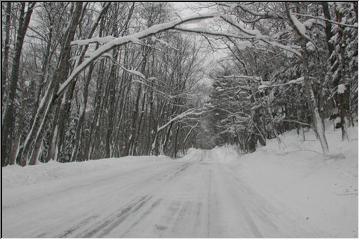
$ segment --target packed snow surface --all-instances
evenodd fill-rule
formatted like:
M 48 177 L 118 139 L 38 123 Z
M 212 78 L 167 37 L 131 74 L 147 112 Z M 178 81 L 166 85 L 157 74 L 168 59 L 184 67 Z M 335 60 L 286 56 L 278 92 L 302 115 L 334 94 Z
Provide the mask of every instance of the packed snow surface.
M 282 144 L 278 145 L 277 141 L 268 141 L 267 146 L 258 148 L 257 152 L 250 154 L 240 154 L 232 147 L 223 147 L 210 150 L 201 150 L 191 149 L 185 157 L 175 160 L 164 156 L 154 157 L 128 157 L 62 164 L 54 162 L 24 168 L 13 166 L 3 168 L 2 182 L 3 186 L 3 237 L 357 237 L 357 128 L 351 128 L 349 141 L 340 141 L 341 132 L 328 129 L 327 135 L 331 152 L 327 157 L 321 154 L 319 145 L 311 131 L 306 133 L 305 141 L 293 131 L 281 136 Z

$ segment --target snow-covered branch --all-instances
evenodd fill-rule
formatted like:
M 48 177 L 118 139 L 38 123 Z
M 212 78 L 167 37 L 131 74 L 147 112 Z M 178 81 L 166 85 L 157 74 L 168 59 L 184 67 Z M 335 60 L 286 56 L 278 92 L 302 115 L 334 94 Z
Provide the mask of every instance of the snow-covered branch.
M 121 46 L 130 42 L 134 42 L 137 39 L 142 39 L 164 31 L 175 28 L 177 26 L 189 22 L 201 20 L 211 18 L 212 18 L 216 15 L 210 14 L 206 15 L 198 16 L 192 16 L 181 20 L 177 20 L 167 23 L 158 24 L 151 27 L 145 30 L 127 36 L 116 38 L 106 43 L 93 52 L 91 56 L 77 67 L 73 71 L 67 79 L 61 84 L 57 93 L 57 96 L 61 95 L 69 84 L 73 81 L 78 74 L 83 70 L 92 62 L 108 51 L 116 47 Z
M 356 23 L 353 25 L 342 23 L 331 20 L 321 17 L 314 16 L 305 14 L 295 13 L 291 13 L 294 15 L 305 17 L 307 17 L 320 20 L 328 22 L 341 26 L 345 27 L 356 28 L 357 30 L 358 26 Z
M 311 38 L 306 34 L 306 28 L 304 24 L 299 21 L 293 13 L 289 12 L 289 16 L 290 20 L 295 28 L 296 32 L 305 39 L 311 42 L 312 42 Z
M 228 33 L 224 33 L 211 31 L 205 29 L 197 28 L 193 28 L 189 29 L 189 28 L 176 27 L 175 30 L 192 33 L 210 35 L 210 36 L 227 37 L 234 38 L 244 40 L 249 39 L 247 40 L 254 39 L 251 37 L 244 37 Z
M 156 41 L 165 46 L 169 48 L 173 49 L 177 51 L 178 51 L 180 50 L 176 48 L 172 46 L 172 45 L 165 41 L 161 39 L 157 38 L 153 36 L 152 39 L 154 41 Z
M 266 88 L 279 87 L 287 85 L 296 84 L 302 84 L 304 81 L 304 77 L 302 77 L 295 79 L 291 80 L 288 82 L 280 84 L 273 84 L 275 85 L 266 84 L 266 82 L 262 82 L 264 83 L 258 87 L 260 89 L 258 90 Z
M 77 45 L 79 46 L 88 45 L 92 43 L 106 44 L 107 43 L 115 39 L 116 39 L 116 37 L 110 36 L 106 36 L 104 37 L 95 37 L 88 39 L 83 39 L 75 40 L 71 42 L 71 45 Z
M 196 111 L 199 109 L 189 109 L 185 111 L 174 117 L 168 121 L 168 122 L 157 129 L 158 132 L 164 129 L 173 122 L 184 118 L 191 115 L 202 115 L 204 113 L 203 111 L 199 112 Z
M 243 78 L 251 80 L 261 80 L 261 77 L 257 76 L 253 76 L 239 75 L 230 75 L 226 76 L 223 76 L 223 78 L 238 78 L 243 79 Z
M 200 124 L 198 122 L 193 126 L 191 128 L 185 137 L 183 143 L 185 143 L 193 130 L 194 129 Z
M 235 6 L 250 14 L 254 16 L 256 16 L 260 18 L 261 19 L 267 18 L 276 19 L 283 19 L 283 17 L 275 13 L 265 12 L 263 13 L 259 12 L 255 12 L 251 10 L 250 9 L 243 6 L 244 5 L 239 4 L 239 5 Z
M 301 125 L 308 126 L 310 127 L 311 125 L 307 123 L 301 122 L 296 120 L 286 119 L 281 119 L 282 122 L 290 122 L 297 123 Z
M 140 77 L 142 79 L 146 80 L 146 77 L 140 72 L 133 69 L 128 69 L 124 67 L 119 64 L 116 64 L 125 71 L 136 76 Z
M 268 44 L 279 48 L 292 53 L 294 54 L 300 58 L 302 58 L 302 54 L 300 52 L 293 48 L 289 46 L 287 46 L 273 40 L 268 36 L 263 35 L 257 30 L 253 30 L 247 29 L 234 21 L 229 17 L 225 16 L 220 16 L 223 20 L 231 25 L 240 31 L 248 36 L 252 37 L 252 39 L 261 41 Z

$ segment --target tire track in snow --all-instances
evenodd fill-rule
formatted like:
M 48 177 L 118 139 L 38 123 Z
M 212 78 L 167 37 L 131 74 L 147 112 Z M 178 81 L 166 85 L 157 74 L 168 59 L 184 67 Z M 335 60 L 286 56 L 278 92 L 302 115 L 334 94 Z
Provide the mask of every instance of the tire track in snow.
M 208 187 L 207 204 L 208 208 L 207 209 L 207 237 L 210 237 L 211 225 L 211 198 L 212 200 L 211 193 L 211 187 L 212 177 L 212 172 L 209 168 L 208 175 Z
M 141 214 L 140 213 L 140 217 L 136 218 L 136 213 L 142 209 L 146 209 L 145 205 L 146 205 L 153 196 L 148 195 L 143 197 L 136 201 L 132 201 L 128 204 L 121 208 L 120 212 L 115 216 L 109 216 L 107 220 L 106 220 L 93 230 L 85 234 L 80 235 L 86 237 L 91 237 L 95 236 L 99 237 L 103 237 L 110 233 L 116 228 L 119 228 L 122 223 L 126 221 L 133 222 L 120 236 L 125 236 L 135 227 L 161 203 L 162 199 L 158 199 L 151 204 L 150 207 Z M 184 163 L 177 167 L 172 171 L 163 177 L 159 179 L 157 175 L 151 176 L 149 180 L 155 180 L 153 187 L 148 189 L 147 193 L 149 194 L 152 192 L 151 189 L 156 191 L 156 190 L 160 189 L 170 181 L 180 176 L 188 168 L 193 164 L 191 163 Z M 152 181 L 146 181 L 148 183 Z
M 26 201 L 12 202 L 8 202 L 3 203 L 2 209 L 5 210 L 16 208 L 22 205 L 27 205 L 31 202 L 36 202 L 45 198 L 58 198 L 58 196 L 71 192 L 77 192 L 81 189 L 88 188 L 92 190 L 94 187 L 101 188 L 116 180 L 125 179 L 137 173 L 138 174 L 143 172 L 146 174 L 149 168 L 154 167 L 152 164 L 140 167 L 124 172 L 120 172 L 121 176 L 118 172 L 112 170 L 111 175 L 99 176 L 95 174 L 96 180 L 96 185 L 94 185 L 94 182 L 86 176 L 83 180 L 81 184 L 73 185 L 69 185 L 73 183 L 66 180 L 61 182 L 52 181 L 56 182 L 55 187 L 51 188 L 49 192 L 46 192 L 42 194 L 37 194 L 30 198 L 26 198 Z M 166 167 L 173 168 L 170 162 L 163 163 L 159 163 L 154 166 L 159 167 L 165 167 L 164 171 L 169 171 Z M 149 179 L 153 179 L 157 176 L 152 174 Z M 134 182 L 137 184 L 145 179 L 141 179 Z M 179 168 L 182 168 L 184 164 L 181 164 Z M 31 185 L 24 187 L 33 187 Z M 39 186 L 42 184 L 41 182 Z
M 110 215 L 107 219 L 96 226 L 90 226 L 90 231 L 81 234 L 76 237 L 86 238 L 89 238 L 94 236 L 101 237 L 105 235 L 111 231 L 113 229 L 122 223 L 131 213 L 135 212 L 140 208 L 148 201 L 153 197 L 147 195 L 139 198 L 140 199 L 130 201 L 129 203 L 121 208 L 116 213 L 111 216 Z
M 168 206 L 165 212 L 160 219 L 154 225 L 154 229 L 158 236 L 159 237 L 196 237 L 199 233 L 199 229 L 201 222 L 200 216 L 202 208 L 202 202 L 186 201 L 172 201 Z
M 160 221 L 155 224 L 154 225 L 155 229 L 159 236 L 159 237 L 163 237 L 165 236 L 163 235 L 168 233 L 168 229 L 173 225 L 179 210 L 180 210 L 181 206 L 181 202 L 179 201 L 171 201 Z
M 326 234 L 320 232 L 304 221 L 300 221 L 299 216 L 298 216 L 287 209 L 286 206 L 274 206 L 266 199 L 251 189 L 241 180 L 237 174 L 227 167 L 218 165 L 218 170 L 224 174 L 219 174 L 223 179 L 226 184 L 228 192 L 231 193 L 233 200 L 239 204 L 237 209 L 242 212 L 247 224 L 250 228 L 254 235 L 260 237 L 264 235 L 268 237 L 292 237 L 321 236 Z
M 98 217 L 97 215 L 92 215 L 94 216 L 90 216 L 84 219 L 74 226 L 67 230 L 62 234 L 59 235 L 55 238 L 65 238 L 69 236 L 81 228 L 85 225 L 87 224 L 92 220 Z M 43 234 L 42 237 L 50 234 L 45 233 L 47 234 Z M 39 235 L 38 237 L 40 237 Z
M 135 227 L 146 217 L 161 203 L 163 199 L 158 199 L 151 204 L 150 208 L 147 209 L 144 213 L 139 216 L 137 220 L 133 223 L 131 225 L 121 236 L 122 237 L 126 236 L 126 234 L 127 234 Z

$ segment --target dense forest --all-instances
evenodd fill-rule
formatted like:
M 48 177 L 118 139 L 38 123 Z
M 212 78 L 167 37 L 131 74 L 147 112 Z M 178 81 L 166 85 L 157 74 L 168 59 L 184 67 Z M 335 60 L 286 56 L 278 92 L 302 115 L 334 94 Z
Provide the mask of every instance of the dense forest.
M 191 147 L 200 148 L 211 148 L 217 145 L 234 144 L 243 152 L 254 152 L 257 145 L 266 145 L 267 140 L 277 138 L 281 145 L 281 133 L 295 128 L 304 139 L 306 131 L 314 131 L 325 154 L 329 151 L 324 124 L 329 118 L 342 132 L 342 140 L 347 141 L 347 127 L 357 124 L 358 98 L 358 2 L 217 2 L 199 4 L 199 9 L 206 10 L 204 14 L 195 14 L 185 17 L 175 14 L 173 3 L 157 2 L 2 2 L 1 80 L 2 120 L 2 137 L 1 152 L 2 166 L 17 164 L 24 166 L 52 160 L 64 162 L 135 155 L 156 155 L 163 154 L 173 157 L 179 156 Z M 213 61 L 207 59 L 220 53 L 224 56 Z M 211 81 L 211 86 L 204 83 L 204 79 Z

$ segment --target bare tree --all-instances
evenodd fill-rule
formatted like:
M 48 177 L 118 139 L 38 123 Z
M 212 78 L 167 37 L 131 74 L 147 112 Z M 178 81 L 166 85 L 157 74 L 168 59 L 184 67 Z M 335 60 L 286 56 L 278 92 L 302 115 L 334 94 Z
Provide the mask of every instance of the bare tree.
M 11 151 L 13 146 L 13 142 L 16 112 L 15 109 L 15 103 L 16 91 L 19 78 L 19 74 L 21 54 L 25 36 L 35 4 L 36 3 L 30 2 L 28 3 L 22 2 L 20 11 L 19 20 L 17 31 L 17 37 L 15 45 L 14 56 L 12 64 L 11 78 L 9 80 L 9 93 L 7 103 L 4 114 L 4 118 L 2 126 L 3 131 L 2 134 L 2 166 L 4 166 L 11 162 Z

